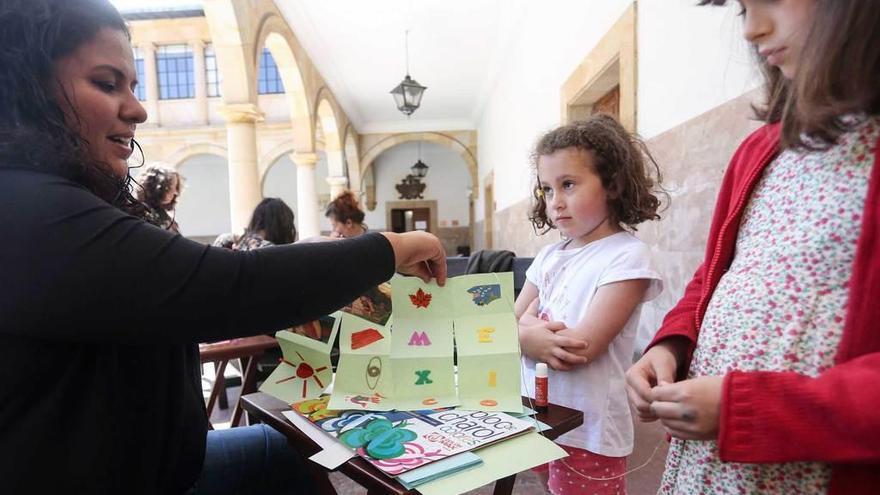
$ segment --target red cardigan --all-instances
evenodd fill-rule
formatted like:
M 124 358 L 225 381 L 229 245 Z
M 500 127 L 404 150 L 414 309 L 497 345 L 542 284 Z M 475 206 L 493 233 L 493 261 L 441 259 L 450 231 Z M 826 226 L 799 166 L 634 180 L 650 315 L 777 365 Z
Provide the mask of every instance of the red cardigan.
M 863 222 L 851 275 L 847 316 L 834 367 L 814 378 L 791 372 L 731 372 L 724 378 L 718 441 L 722 461 L 756 463 L 773 463 L 803 461 L 821 461 L 833 464 L 830 494 L 878 493 L 880 489 L 880 300 L 880 145 L 879 141 L 874 149 L 875 161 L 871 174 L 863 216 Z M 712 222 L 704 261 L 686 288 L 683 297 L 666 316 L 651 345 L 672 336 L 685 336 L 691 341 L 687 362 L 679 372 L 687 371 L 708 303 L 723 274 L 731 264 L 743 211 L 764 169 L 776 156 L 779 146 L 779 125 L 766 125 L 756 131 L 743 142 L 732 159 L 721 186 Z

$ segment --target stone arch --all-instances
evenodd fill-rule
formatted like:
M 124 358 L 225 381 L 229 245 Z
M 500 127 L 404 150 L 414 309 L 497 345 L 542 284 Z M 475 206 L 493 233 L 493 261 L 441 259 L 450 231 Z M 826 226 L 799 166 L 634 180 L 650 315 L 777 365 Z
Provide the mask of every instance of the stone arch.
M 445 134 L 433 132 L 418 132 L 416 133 L 402 133 L 389 136 L 381 140 L 365 151 L 361 159 L 361 177 L 372 175 L 372 165 L 376 158 L 384 151 L 401 144 L 414 141 L 423 141 L 435 143 L 449 148 L 458 153 L 467 166 L 472 183 L 474 199 L 476 200 L 478 179 L 477 161 L 468 148 L 458 140 Z M 369 198 L 369 190 L 367 191 L 368 196 L 367 201 L 375 202 L 375 198 Z
M 211 36 L 217 63 L 223 73 L 221 84 L 221 92 L 224 104 L 248 104 L 256 101 L 255 63 L 243 48 L 251 43 L 251 12 L 240 3 L 232 0 L 216 0 L 205 4 L 204 9 Z
M 186 144 L 171 154 L 165 161 L 176 169 L 184 162 L 193 156 L 206 154 L 219 156 L 228 161 L 227 149 L 225 147 L 211 143 L 198 143 L 196 144 Z
M 275 13 L 268 13 L 261 19 L 254 46 L 255 51 L 252 55 L 255 69 L 253 83 L 256 87 L 256 76 L 259 72 L 259 62 L 263 46 L 269 50 L 276 63 L 285 90 L 293 132 L 294 147 L 298 150 L 312 150 L 313 136 L 312 118 L 308 98 L 309 92 L 304 81 L 298 55 L 301 51 L 297 42 L 287 26 L 286 22 Z
M 265 180 L 266 175 L 271 166 L 273 165 L 281 158 L 285 155 L 295 152 L 296 148 L 296 140 L 290 139 L 275 146 L 267 152 L 261 155 L 258 164 L 260 181 L 261 186 Z

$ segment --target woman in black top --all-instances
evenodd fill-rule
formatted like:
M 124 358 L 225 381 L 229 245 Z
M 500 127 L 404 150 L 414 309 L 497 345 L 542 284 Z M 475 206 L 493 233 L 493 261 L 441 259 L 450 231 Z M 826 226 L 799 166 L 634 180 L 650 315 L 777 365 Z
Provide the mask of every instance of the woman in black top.
M 3 493 L 184 493 L 193 489 L 203 469 L 208 432 L 201 389 L 196 385 L 197 342 L 272 332 L 328 314 L 399 271 L 445 282 L 445 259 L 439 241 L 429 234 L 371 234 L 340 242 L 278 246 L 243 253 L 205 246 L 142 221 L 144 209 L 126 188 L 135 127 L 147 117 L 134 94 L 135 68 L 124 22 L 107 0 L 4 0 L 0 5 L 0 230 L 6 235 L 0 254 L 0 488 Z

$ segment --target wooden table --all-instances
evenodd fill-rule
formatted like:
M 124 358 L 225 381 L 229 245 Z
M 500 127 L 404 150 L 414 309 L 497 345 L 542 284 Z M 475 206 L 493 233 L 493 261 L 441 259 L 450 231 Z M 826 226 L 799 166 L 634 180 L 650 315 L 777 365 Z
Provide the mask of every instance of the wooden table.
M 291 444 L 305 457 L 310 457 L 321 449 L 306 435 L 293 425 L 283 416 L 282 412 L 292 410 L 286 403 L 270 395 L 259 392 L 244 396 L 240 399 L 244 409 L 253 417 L 271 426 L 285 435 Z M 392 478 L 386 475 L 357 455 L 336 469 L 367 489 L 369 495 L 391 494 L 398 495 L 409 495 L 419 493 L 414 490 L 408 490 Z M 549 439 L 553 439 L 581 425 L 583 421 L 583 412 L 556 405 L 550 404 L 547 412 L 539 413 L 535 417 L 553 428 L 542 433 Z M 326 495 L 337 494 L 327 478 L 328 470 L 313 462 L 306 462 L 310 466 L 312 478 L 319 494 Z M 512 491 L 515 481 L 515 474 L 495 481 L 494 495 L 509 495 Z M 528 405 L 528 398 L 523 398 L 524 405 Z

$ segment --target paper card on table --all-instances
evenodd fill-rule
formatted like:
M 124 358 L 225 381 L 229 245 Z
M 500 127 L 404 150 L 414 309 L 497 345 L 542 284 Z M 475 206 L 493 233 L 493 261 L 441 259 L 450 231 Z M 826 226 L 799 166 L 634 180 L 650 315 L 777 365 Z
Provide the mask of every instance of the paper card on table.
M 343 463 L 357 455 L 354 451 L 341 444 L 337 440 L 304 417 L 292 411 L 283 411 L 282 414 L 296 427 L 319 445 L 322 450 L 309 458 L 311 460 L 323 466 L 328 469 L 335 469 Z
M 512 271 L 502 273 L 474 274 L 460 276 L 449 279 L 448 286 L 450 290 L 455 314 L 458 317 L 462 316 L 495 313 L 512 312 L 514 303 L 513 276 Z
M 455 495 L 469 491 L 494 481 L 568 455 L 561 447 L 537 433 L 531 432 L 486 447 L 475 452 L 484 460 L 482 465 L 417 486 L 421 495 Z
M 307 338 L 285 330 L 276 333 L 276 337 L 281 348 L 283 357 L 281 362 L 260 387 L 260 391 L 267 393 L 289 404 L 306 399 L 318 397 L 332 380 L 332 370 L 329 347 L 315 349 L 308 345 L 303 345 L 302 340 Z
M 451 293 L 444 287 L 440 287 L 433 281 L 427 284 L 415 277 L 398 277 L 393 279 L 392 297 L 394 310 L 395 329 L 400 319 L 449 318 L 453 313 L 453 307 L 451 299 Z
M 295 412 L 308 414 L 308 418 L 323 430 L 351 448 L 373 465 L 390 476 L 395 476 L 457 454 L 497 442 L 534 429 L 530 423 L 499 412 L 448 410 L 427 410 L 372 412 L 368 411 L 344 411 L 322 410 L 322 403 L 326 405 L 326 398 L 291 405 Z
M 341 312 L 336 312 L 330 315 L 324 316 L 314 321 L 292 327 L 288 339 L 300 345 L 316 350 L 327 351 L 329 352 L 333 345 L 340 326 L 340 322 Z
M 460 375 L 468 378 L 459 381 L 458 393 L 462 409 L 477 409 L 491 411 L 503 411 L 513 413 L 521 413 L 523 409 L 520 393 L 521 377 L 521 362 L 517 354 L 493 354 L 478 356 L 467 356 L 459 354 L 458 359 L 458 368 Z
M 447 458 L 439 460 L 425 466 L 408 471 L 397 476 L 397 480 L 408 489 L 412 489 L 420 485 L 439 478 L 450 475 L 475 466 L 482 464 L 482 460 L 479 456 L 472 452 L 464 452 Z
M 529 416 L 535 416 L 537 413 L 537 411 L 527 406 L 523 406 L 523 411 L 520 413 L 508 413 L 515 417 L 520 418 L 525 418 Z

